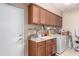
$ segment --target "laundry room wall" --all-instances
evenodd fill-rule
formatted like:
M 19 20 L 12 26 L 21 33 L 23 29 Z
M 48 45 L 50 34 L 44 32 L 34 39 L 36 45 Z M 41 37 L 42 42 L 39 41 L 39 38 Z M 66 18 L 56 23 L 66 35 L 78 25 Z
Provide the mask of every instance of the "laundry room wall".
M 70 31 L 72 35 L 73 42 L 74 42 L 74 46 L 75 46 L 75 42 L 74 41 L 78 38 L 75 37 L 75 29 L 78 28 L 79 28 L 79 8 L 75 9 L 69 10 L 68 11 L 64 11 L 63 16 L 63 29 Z
M 29 28 L 40 27 L 36 25 L 32 25 L 28 24 L 28 5 L 30 4 L 26 3 L 25 4 L 19 3 L 20 4 L 17 3 L 13 3 L 8 5 L 14 6 L 18 8 L 21 8 L 25 10 L 24 12 L 25 14 L 24 13 L 25 18 L 24 29 L 24 33 L 25 45 L 25 52 L 24 50 L 26 56 L 27 54 L 28 56 L 28 38 L 27 40 L 28 36 L 28 30 Z M 63 14 L 57 9 L 52 6 L 48 5 L 50 4 L 44 3 L 35 3 L 36 5 L 40 5 L 39 6 L 44 8 L 60 16 Z

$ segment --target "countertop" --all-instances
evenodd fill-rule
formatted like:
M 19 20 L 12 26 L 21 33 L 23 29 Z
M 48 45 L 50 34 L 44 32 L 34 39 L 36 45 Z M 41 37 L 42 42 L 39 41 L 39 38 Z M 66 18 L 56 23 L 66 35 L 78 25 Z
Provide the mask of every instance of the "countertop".
M 44 41 L 56 38 L 56 36 L 43 36 L 45 37 L 33 38 L 29 39 L 36 42 L 38 42 Z

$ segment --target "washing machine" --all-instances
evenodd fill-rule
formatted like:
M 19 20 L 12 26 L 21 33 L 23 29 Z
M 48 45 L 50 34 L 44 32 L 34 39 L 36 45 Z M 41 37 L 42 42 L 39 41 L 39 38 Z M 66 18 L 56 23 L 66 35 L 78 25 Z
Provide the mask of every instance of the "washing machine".
M 57 50 L 58 55 L 59 54 L 63 53 L 66 49 L 67 45 L 66 47 L 66 36 L 64 35 L 57 35 L 56 38 Z

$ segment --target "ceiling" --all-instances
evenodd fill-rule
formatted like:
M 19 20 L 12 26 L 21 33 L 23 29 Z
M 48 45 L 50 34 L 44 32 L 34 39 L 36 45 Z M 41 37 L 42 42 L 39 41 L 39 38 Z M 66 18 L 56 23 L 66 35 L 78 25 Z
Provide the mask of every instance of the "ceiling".
M 67 5 L 64 3 L 46 3 L 46 5 L 48 5 L 52 7 L 52 6 L 59 10 L 63 12 L 63 11 L 72 10 L 79 8 L 79 3 L 71 3 Z M 29 3 L 18 3 L 20 4 L 14 3 L 8 3 L 11 5 L 22 8 L 25 8 L 24 4 L 25 5 L 27 5 L 28 7 Z M 44 3 L 43 2 L 43 4 L 44 4 Z
M 50 6 L 53 6 L 61 11 L 71 10 L 79 8 L 79 3 L 73 3 L 69 4 L 61 3 L 51 3 Z
M 24 10 L 25 6 L 28 6 L 30 4 L 28 3 L 5 3 L 10 5 L 13 6 L 20 8 L 23 8 Z

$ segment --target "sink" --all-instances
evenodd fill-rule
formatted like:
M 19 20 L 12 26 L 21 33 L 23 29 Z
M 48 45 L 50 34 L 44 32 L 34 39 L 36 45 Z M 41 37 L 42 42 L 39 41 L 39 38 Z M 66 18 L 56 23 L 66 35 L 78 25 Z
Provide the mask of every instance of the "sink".
M 38 42 L 48 40 L 55 38 L 57 37 L 55 36 L 45 36 L 41 37 L 33 38 L 30 39 L 36 42 Z
M 51 36 L 43 36 L 45 37 L 40 37 L 40 39 L 50 39 L 54 37 Z

